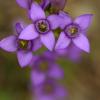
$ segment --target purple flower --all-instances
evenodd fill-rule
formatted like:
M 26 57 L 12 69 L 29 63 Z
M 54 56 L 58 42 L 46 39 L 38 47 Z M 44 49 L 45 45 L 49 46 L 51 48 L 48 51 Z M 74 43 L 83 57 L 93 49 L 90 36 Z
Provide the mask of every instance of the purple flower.
M 74 45 L 75 45 L 82 50 L 87 51 L 85 52 L 90 52 L 90 47 L 88 39 L 87 40 L 86 35 L 83 34 L 85 34 L 87 29 L 90 24 L 92 18 L 92 14 L 85 14 L 78 17 L 73 21 L 72 20 L 69 16 L 70 15 L 63 13 L 65 12 L 61 12 L 60 15 L 61 18 L 62 16 L 62 20 L 64 21 L 62 21 L 60 26 L 63 30 L 60 35 L 56 45 L 55 48 L 56 50 L 61 49 L 63 49 L 69 46 L 70 43 L 74 43 Z
M 43 82 L 44 82 L 44 80 L 48 77 L 50 77 L 54 79 L 59 79 L 63 78 L 64 75 L 63 70 L 58 66 L 60 65 L 57 65 L 55 61 L 52 59 L 51 58 L 49 54 L 49 56 L 43 55 L 39 55 L 41 56 L 33 57 L 32 63 L 30 65 L 32 69 L 31 74 L 31 78 L 32 84 L 37 85 Z
M 38 98 L 35 100 L 59 100 L 63 99 L 64 100 L 64 97 L 67 96 L 66 89 L 65 91 L 64 87 L 60 86 L 62 85 L 59 85 L 57 81 L 53 80 L 48 78 L 49 79 L 47 79 L 41 84 L 34 88 L 35 94 L 35 96 Z
M 53 31 L 55 29 L 60 26 L 58 25 L 60 24 L 59 21 L 60 17 L 56 15 L 51 15 L 47 17 L 46 17 L 45 13 L 41 7 L 36 3 L 34 2 L 32 5 L 30 12 L 31 19 L 33 20 L 33 24 L 31 24 L 22 31 L 19 37 L 21 39 L 30 40 L 34 39 L 38 37 L 40 37 L 41 42 L 51 51 L 53 50 L 55 42 L 55 39 Z
M 8 37 L 7 37 L 0 41 L 0 48 L 1 48 L 6 51 L 11 52 L 16 52 L 17 54 L 18 61 L 21 67 L 27 66 L 30 62 L 32 60 L 33 54 L 32 56 L 32 51 L 34 51 L 40 48 L 41 46 L 41 41 L 40 43 L 39 39 L 31 40 L 31 41 L 23 39 L 19 39 L 18 37 L 20 33 L 24 28 L 20 23 L 18 23 L 16 24 L 16 28 L 17 34 L 16 35 L 12 35 Z

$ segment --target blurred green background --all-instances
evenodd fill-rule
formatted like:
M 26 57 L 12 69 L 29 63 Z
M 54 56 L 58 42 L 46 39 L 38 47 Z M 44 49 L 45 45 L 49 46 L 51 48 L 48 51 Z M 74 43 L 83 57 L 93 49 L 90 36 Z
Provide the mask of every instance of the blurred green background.
M 100 14 L 100 1 L 98 0 L 66 0 L 68 1 L 66 7 L 65 6 L 65 11 L 67 11 L 73 17 L 79 16 L 79 15 L 87 13 L 93 13 L 94 15 L 92 24 L 88 32 L 88 37 L 90 41 L 91 47 L 91 53 L 89 54 L 83 53 L 82 57 L 82 61 L 78 63 L 74 63 L 68 60 L 66 60 L 64 59 L 59 61 L 62 67 L 64 68 L 65 72 L 65 77 L 63 81 L 68 90 L 69 94 L 68 98 L 65 99 L 68 100 L 100 100 L 100 32 L 100 20 L 99 22 Z M 15 54 L 11 54 L 2 50 L 0 50 L 0 100 L 31 100 L 30 85 L 29 68 L 21 69 L 18 64 L 17 59 Z M 15 0 L 0 0 L 0 40 L 6 36 L 10 35 L 14 33 L 13 27 L 13 23 L 17 20 L 19 19 L 23 19 L 23 21 L 27 22 L 27 19 L 26 12 L 17 5 Z

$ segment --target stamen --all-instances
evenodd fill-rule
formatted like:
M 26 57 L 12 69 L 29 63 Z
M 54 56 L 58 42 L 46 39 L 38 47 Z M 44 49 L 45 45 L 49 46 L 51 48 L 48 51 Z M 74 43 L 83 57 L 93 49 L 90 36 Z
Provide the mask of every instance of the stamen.
M 28 46 L 29 41 L 25 40 L 19 40 L 18 43 L 19 48 L 25 50 L 29 47 Z
M 43 20 L 42 22 L 38 23 L 39 30 L 42 32 L 45 32 L 47 30 L 47 26 L 45 22 L 44 24 Z
M 65 31 L 66 35 L 72 38 L 77 36 L 79 34 L 80 28 L 79 26 L 75 24 L 71 24 L 71 25 L 66 26 Z
M 71 27 L 69 30 L 69 31 L 71 34 L 69 35 L 73 35 L 77 34 L 78 30 L 78 28 L 76 27 Z
M 48 32 L 50 28 L 49 23 L 47 20 L 43 19 L 37 21 L 36 22 L 35 26 L 38 32 L 42 34 L 47 33 Z

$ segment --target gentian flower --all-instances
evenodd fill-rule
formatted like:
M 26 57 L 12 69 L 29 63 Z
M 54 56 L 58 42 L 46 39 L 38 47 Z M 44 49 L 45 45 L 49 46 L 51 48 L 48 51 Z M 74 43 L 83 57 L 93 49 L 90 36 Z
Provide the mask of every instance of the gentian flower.
M 18 61 L 21 67 L 27 66 L 30 62 L 32 60 L 33 54 L 32 56 L 32 51 L 34 51 L 40 48 L 41 46 L 41 41 L 40 43 L 39 39 L 32 40 L 30 41 L 23 39 L 19 39 L 19 36 L 21 32 L 24 28 L 22 24 L 18 23 L 16 25 L 16 30 L 17 34 L 16 35 L 12 35 L 8 37 L 7 37 L 0 41 L 0 48 L 1 48 L 6 51 L 11 52 L 16 52 L 17 54 Z
M 34 91 L 36 97 L 38 98 L 35 100 L 62 100 L 60 99 L 64 100 L 64 97 L 67 96 L 67 93 L 65 88 L 63 87 L 61 86 L 63 85 L 58 84 L 58 82 L 49 78 L 47 79 L 41 84 L 35 87 L 34 89 L 35 93 Z
M 32 84 L 37 85 L 44 82 L 44 80 L 48 77 L 50 77 L 54 79 L 62 79 L 64 75 L 64 73 L 62 69 L 60 68 L 58 64 L 56 64 L 55 60 L 51 59 L 50 54 L 49 56 L 49 52 L 48 55 L 46 52 L 46 55 L 42 55 L 33 57 L 33 60 L 31 61 L 32 63 L 30 65 L 32 69 L 31 72 L 31 78 Z
M 70 16 L 69 18 L 69 15 L 65 13 L 61 12 L 60 15 L 61 18 L 62 16 L 63 23 L 62 21 L 60 26 L 63 31 L 61 33 L 58 40 L 56 45 L 55 48 L 56 50 L 61 49 L 67 48 L 68 47 L 70 43 L 72 43 L 76 46 L 82 50 L 87 51 L 85 52 L 90 52 L 90 47 L 88 39 L 87 39 L 85 34 L 87 29 L 90 24 L 92 18 L 92 14 L 85 14 L 78 17 L 73 21 L 72 20 Z
M 55 29 L 58 27 L 59 27 L 59 21 L 60 17 L 59 16 L 54 14 L 47 17 L 46 17 L 45 13 L 41 7 L 36 3 L 34 2 L 32 5 L 30 12 L 30 16 L 33 21 L 33 24 L 31 24 L 22 31 L 19 37 L 21 39 L 30 40 L 34 39 L 38 37 L 40 37 L 41 42 L 51 51 L 53 50 L 55 42 L 55 39 L 53 31 Z

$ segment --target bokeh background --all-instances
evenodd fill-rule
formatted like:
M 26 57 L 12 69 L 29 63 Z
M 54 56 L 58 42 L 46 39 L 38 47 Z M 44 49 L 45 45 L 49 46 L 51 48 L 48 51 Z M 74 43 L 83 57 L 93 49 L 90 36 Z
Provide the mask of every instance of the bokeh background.
M 66 87 L 69 93 L 68 98 L 65 99 L 68 100 L 100 100 L 100 19 L 99 21 L 100 15 L 100 1 L 98 0 L 67 0 L 67 4 L 65 8 L 65 12 L 66 11 L 73 17 L 79 16 L 79 15 L 87 13 L 93 13 L 94 15 L 92 24 L 88 32 L 88 37 L 90 41 L 91 47 L 91 53 L 89 54 L 83 53 L 82 58 L 82 59 L 80 62 L 74 63 L 69 60 L 65 60 L 65 59 L 59 61 L 62 67 L 65 71 L 65 77 L 63 81 L 63 83 Z M 0 50 L 0 100 L 31 100 L 30 85 L 30 73 L 29 75 L 30 70 L 28 67 L 23 69 L 20 68 L 17 61 L 16 55 L 12 53 L 12 54 L 5 52 L 2 50 Z M 22 9 L 17 5 L 15 0 L 0 0 L 0 40 L 6 36 L 10 35 L 14 33 L 13 26 L 14 22 L 19 19 L 23 19 L 23 21 L 28 22 L 25 10 Z

